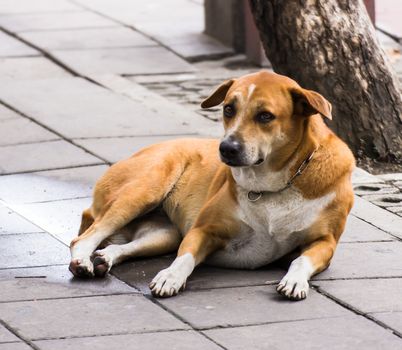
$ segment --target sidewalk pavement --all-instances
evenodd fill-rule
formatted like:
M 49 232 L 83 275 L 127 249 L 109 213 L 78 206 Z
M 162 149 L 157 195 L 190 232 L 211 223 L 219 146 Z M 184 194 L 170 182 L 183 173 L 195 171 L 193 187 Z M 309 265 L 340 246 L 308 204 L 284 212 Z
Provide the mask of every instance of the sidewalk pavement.
M 146 286 L 159 270 L 171 264 L 172 256 L 130 261 L 114 268 L 108 278 L 85 281 L 73 279 L 68 270 L 70 241 L 77 233 L 81 211 L 90 204 L 93 185 L 110 164 L 151 143 L 178 137 L 216 137 L 222 133 L 218 111 L 201 112 L 197 105 L 202 96 L 223 79 L 244 74 L 257 68 L 240 65 L 238 56 L 223 60 L 195 62 L 206 56 L 227 55 L 227 49 L 200 33 L 202 2 L 195 0 L 173 0 L 168 3 L 174 11 L 174 27 L 164 1 L 108 0 L 0 0 L 0 229 L 0 350 L 49 349 L 246 349 L 402 349 L 402 218 L 397 210 L 402 184 L 402 174 L 375 177 L 359 169 L 355 172 L 356 202 L 330 268 L 313 279 L 310 297 L 301 303 L 283 300 L 275 291 L 275 286 L 286 271 L 278 265 L 252 271 L 228 270 L 204 266 L 197 269 L 188 282 L 186 292 L 169 299 L 154 299 Z

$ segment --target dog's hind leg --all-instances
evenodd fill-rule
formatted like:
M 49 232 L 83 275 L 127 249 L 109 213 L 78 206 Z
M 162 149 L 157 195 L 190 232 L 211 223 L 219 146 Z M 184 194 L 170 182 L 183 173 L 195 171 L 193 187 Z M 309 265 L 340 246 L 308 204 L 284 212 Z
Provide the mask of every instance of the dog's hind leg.
M 78 235 L 80 235 L 83 233 L 93 224 L 94 220 L 93 216 L 91 212 L 91 208 L 87 208 L 89 209 L 85 209 L 82 214 L 81 224 L 79 230 Z
M 182 169 L 180 164 L 165 163 L 158 166 L 155 165 L 151 168 L 142 169 L 144 176 L 140 176 L 123 185 L 103 207 L 102 210 L 95 219 L 93 224 L 83 233 L 71 242 L 70 247 L 72 259 L 69 266 L 70 270 L 75 276 L 84 277 L 92 277 L 94 274 L 93 265 L 90 257 L 100 244 L 134 219 L 151 211 L 157 207 L 164 199 L 171 190 L 178 179 L 181 175 Z
M 124 228 L 105 242 L 107 245 L 104 249 L 96 250 L 93 254 L 93 258 L 94 272 L 96 276 L 103 276 L 115 265 L 120 263 L 129 258 L 152 256 L 160 255 L 170 253 L 177 250 L 182 238 L 176 227 L 170 221 L 166 214 L 159 211 L 135 221 Z M 133 240 L 126 240 L 129 236 Z M 120 244 L 127 241 L 129 243 Z

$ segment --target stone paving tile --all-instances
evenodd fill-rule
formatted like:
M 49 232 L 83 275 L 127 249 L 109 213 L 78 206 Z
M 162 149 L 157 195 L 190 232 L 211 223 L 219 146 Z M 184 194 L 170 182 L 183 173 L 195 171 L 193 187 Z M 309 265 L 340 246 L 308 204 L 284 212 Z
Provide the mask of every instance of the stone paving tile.
M 364 196 L 364 199 L 366 199 L 378 206 L 385 207 L 401 206 L 402 204 L 402 193 L 395 193 L 391 194 L 377 195 Z M 396 189 L 394 189 L 398 192 L 400 191 Z
M 2 319 L 12 327 L 19 329 L 22 334 L 30 339 L 37 340 L 45 338 L 50 339 L 65 337 L 81 337 L 106 334 L 108 335 L 138 332 L 148 332 L 152 331 L 188 329 L 189 327 L 141 295 L 121 295 L 101 296 L 67 299 L 43 300 L 32 302 L 0 303 L 0 312 Z
M 341 280 L 333 281 L 318 281 L 313 283 L 314 285 L 318 285 L 321 289 L 364 313 L 395 311 L 402 311 L 402 305 L 400 297 L 400 293 L 402 289 L 402 278 L 379 278 L 377 279 Z
M 402 334 L 402 312 L 388 312 L 384 313 L 373 313 L 372 316 L 373 316 L 378 320 L 384 323 L 399 332 L 399 334 Z M 402 350 L 402 345 L 401 348 Z
M 3 121 L 13 119 L 17 119 L 21 117 L 16 113 L 10 109 L 1 104 L 0 105 L 0 121 Z
M 392 173 L 390 174 L 381 174 L 377 175 L 377 177 L 385 181 L 402 181 L 402 173 Z
M 189 278 L 186 284 L 186 291 L 216 288 L 259 285 L 278 282 L 284 275 L 285 271 L 275 266 L 271 266 L 255 270 L 242 270 L 215 268 L 207 265 L 201 265 L 195 269 Z M 113 268 L 112 273 L 120 279 L 140 290 L 146 294 L 150 293 L 148 285 L 159 271 L 167 267 L 174 261 L 174 255 L 129 261 L 117 266 Z
M 63 29 L 74 29 L 93 28 L 114 27 L 118 25 L 116 23 L 103 17 L 89 11 L 75 11 L 73 12 L 53 12 L 49 13 L 17 14 L 0 15 L 0 25 L 15 33 L 22 32 L 43 31 Z
M 364 221 L 368 222 L 384 231 L 392 234 L 402 239 L 402 218 L 392 213 L 373 204 L 368 201 L 361 198 L 355 195 L 355 202 L 353 207 L 351 213 L 359 218 L 363 219 Z
M 345 230 L 341 237 L 340 242 L 360 242 L 379 241 L 394 240 L 394 238 L 388 234 L 356 217 L 351 214 L 348 218 L 346 225 Z M 1 188 L 1 177 L 0 179 L 0 190 Z
M 26 45 L 20 41 L 8 35 L 3 32 L 0 32 L 0 57 L 6 57 L 29 56 L 36 56 L 41 54 L 38 51 Z M 1 11 L 1 6 L 0 9 Z
M 46 231 L 57 237 L 68 246 L 72 239 L 77 236 L 81 220 L 82 211 L 90 206 L 92 201 L 91 198 L 82 198 L 80 199 L 62 200 L 58 201 L 38 203 L 18 205 L 14 205 L 13 209 L 20 214 Z
M 126 350 L 153 350 L 157 349 L 182 350 L 217 350 L 222 348 L 193 331 L 172 331 L 170 332 L 164 332 L 140 334 L 134 334 L 94 337 L 51 340 L 38 341 L 34 343 L 44 350 L 73 350 L 80 349 L 103 350 L 110 350 L 122 346 Z
M 383 180 L 374 175 L 373 175 L 362 169 L 356 167 L 353 172 L 352 175 L 352 183 L 355 184 L 370 184 L 379 183 L 383 182 Z
M 354 187 L 354 191 L 356 195 L 362 196 L 367 199 L 370 200 L 370 196 L 377 195 L 389 194 L 398 193 L 399 191 L 398 189 L 391 185 L 386 183 L 377 183 L 375 184 L 363 184 L 355 185 Z
M 16 343 L 10 343 L 0 344 L 0 350 L 31 350 L 32 348 L 28 345 L 24 343 L 20 342 Z
M 0 327 L 0 344 L 3 343 L 18 342 L 21 340 L 18 338 L 4 327 L 1 324 Z
M 373 350 L 382 349 L 402 349 L 402 340 L 388 331 L 372 322 L 360 316 L 349 316 L 351 317 L 334 318 L 315 320 L 307 320 L 300 322 L 288 322 L 247 327 L 208 330 L 203 332 L 208 336 L 227 349 L 234 350 L 241 350 L 245 349 L 262 350 L 269 349 L 292 350 L 296 349 L 305 350 L 319 350 L 323 349 L 340 350 L 346 350 L 353 349 L 358 350 L 369 349 Z
M 204 121 L 199 116 L 188 113 L 175 114 L 170 110 L 166 111 L 155 106 L 151 108 L 140 101 L 134 101 L 127 97 L 115 93 L 79 78 L 67 78 L 63 79 L 36 80 L 26 81 L 14 81 L 4 80 L 0 87 L 0 98 L 5 100 L 22 112 L 70 138 L 105 137 L 122 136 L 187 134 L 207 130 L 213 122 Z M 174 112 L 179 107 L 175 106 Z
M 392 242 L 374 242 L 364 243 L 342 244 L 338 245 L 333 259 L 329 268 L 312 279 L 326 279 L 349 278 L 387 277 L 395 276 L 402 277 L 402 266 L 400 262 L 402 254 L 402 242 L 396 241 Z
M 30 268 L 10 269 L 0 270 L 0 302 L 22 301 L 47 299 L 56 298 L 65 298 L 100 295 L 106 295 L 128 293 L 138 293 L 137 291 L 109 274 L 106 278 L 92 279 L 74 279 L 66 264 L 61 266 L 51 266 L 36 268 Z
M 0 235 L 10 234 L 35 233 L 42 232 L 43 230 L 29 222 L 19 215 L 10 209 L 4 206 L 0 202 Z
M 49 141 L 61 139 L 57 135 L 47 130 L 41 126 L 25 118 L 21 117 L 7 120 L 0 122 L 0 146 L 15 145 L 25 143 L 32 143 L 44 141 Z
M 196 328 L 225 327 L 270 322 L 276 322 L 343 316 L 347 316 L 350 312 L 311 289 L 307 299 L 302 302 L 295 302 L 287 300 L 276 292 L 275 287 L 270 285 L 261 287 L 224 288 L 219 290 L 187 291 L 173 298 L 159 299 L 159 302 Z
M 70 258 L 69 249 L 47 233 L 25 233 L 27 234 L 9 235 L 0 235 L 0 247 L 7 247 L 7 249 L 3 249 L 0 258 L 0 268 L 12 268 L 49 265 L 58 264 L 65 264 L 69 262 Z
M 166 73 L 175 73 L 190 72 L 195 71 L 193 67 L 185 61 L 166 49 L 161 47 L 137 47 L 135 48 L 121 48 L 105 49 L 81 50 L 58 50 L 52 51 L 53 55 L 62 62 L 82 74 L 105 73 L 111 73 L 125 75 L 151 74 Z
M 402 206 L 395 206 L 393 207 L 387 207 L 387 211 L 388 210 L 398 215 L 402 215 Z
M 102 163 L 102 161 L 87 153 L 81 149 L 63 140 L 51 141 L 38 143 L 7 146 L 2 147 L 0 154 L 0 174 L 8 174 L 12 173 L 54 169 L 68 167 L 89 165 Z
M 97 180 L 105 173 L 108 168 L 106 165 L 94 166 L 71 168 L 30 173 L 0 176 L 0 198 L 10 204 L 17 204 L 70 199 L 81 197 L 88 197 L 92 196 L 94 186 Z
M 196 135 L 179 135 L 181 136 L 172 135 L 170 136 L 144 136 L 117 138 L 105 138 L 83 139 L 75 139 L 74 141 L 88 150 L 103 158 L 109 162 L 114 163 L 120 160 L 128 158 L 136 152 L 145 147 L 150 145 L 168 140 L 188 137 L 193 138 L 198 136 Z
M 33 13 L 44 12 L 67 11 L 73 11 L 81 9 L 78 6 L 74 5 L 69 1 L 65 0 L 34 0 L 36 1 L 28 0 L 17 0 L 19 1 L 11 0 L 0 0 L 0 14 Z
M 4 58 L 0 58 L 0 77 L 3 79 L 9 79 L 22 80 L 35 79 L 58 78 L 71 76 L 70 74 L 46 58 L 37 56 L 39 57 L 22 57 Z
M 128 28 L 122 27 L 113 27 L 111 28 L 79 29 L 36 32 L 28 32 L 19 34 L 21 37 L 41 48 L 48 50 L 82 50 L 93 49 L 116 48 L 128 47 L 147 46 L 157 46 L 156 42 L 149 39 L 138 32 Z

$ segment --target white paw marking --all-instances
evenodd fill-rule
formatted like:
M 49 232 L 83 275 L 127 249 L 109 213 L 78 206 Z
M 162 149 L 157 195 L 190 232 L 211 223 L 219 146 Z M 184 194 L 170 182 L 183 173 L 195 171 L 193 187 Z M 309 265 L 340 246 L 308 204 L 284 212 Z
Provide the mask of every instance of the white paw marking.
M 155 277 L 150 284 L 150 288 L 153 295 L 161 297 L 168 297 L 176 295 L 179 291 L 185 287 L 186 280 L 193 270 L 195 266 L 195 261 L 193 257 L 190 253 L 188 253 L 175 259 L 171 266 L 159 272 Z
M 309 285 L 308 281 L 313 273 L 313 267 L 311 263 L 309 258 L 304 256 L 300 256 L 292 262 L 288 272 L 283 278 L 280 282 L 277 287 L 277 291 L 288 298 L 294 300 L 301 300 L 306 298 L 308 294 L 309 290 Z

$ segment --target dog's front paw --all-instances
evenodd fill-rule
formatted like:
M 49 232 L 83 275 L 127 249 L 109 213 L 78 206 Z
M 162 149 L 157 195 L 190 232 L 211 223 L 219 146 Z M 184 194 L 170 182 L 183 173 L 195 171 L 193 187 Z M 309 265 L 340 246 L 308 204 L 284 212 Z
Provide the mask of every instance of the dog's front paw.
M 309 284 L 307 280 L 303 277 L 299 276 L 296 274 L 289 274 L 288 272 L 280 282 L 277 287 L 277 292 L 282 295 L 292 300 L 296 300 L 296 301 L 305 299 L 307 297 L 309 290 Z
M 94 274 L 98 277 L 104 277 L 110 270 L 113 264 L 112 258 L 110 257 L 105 250 L 98 250 L 94 252 L 92 256 L 94 269 Z
M 177 271 L 171 268 L 167 268 L 159 272 L 156 276 L 152 281 L 149 286 L 153 295 L 159 297 L 170 297 L 176 295 L 180 290 L 184 289 L 186 280 L 186 276 Z
M 69 266 L 69 270 L 71 271 L 74 276 L 82 278 L 89 278 L 94 276 L 93 265 L 89 258 L 84 258 L 82 259 L 72 259 Z

